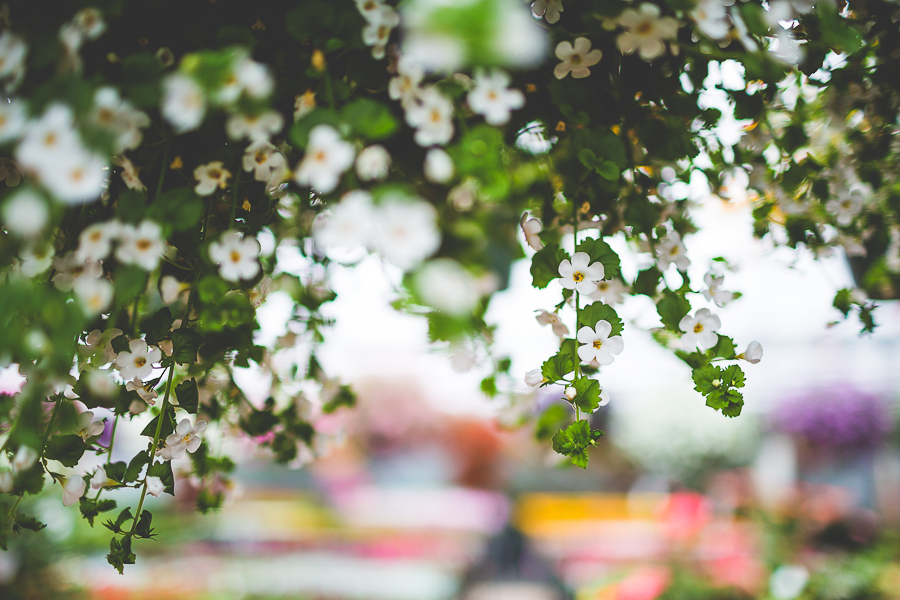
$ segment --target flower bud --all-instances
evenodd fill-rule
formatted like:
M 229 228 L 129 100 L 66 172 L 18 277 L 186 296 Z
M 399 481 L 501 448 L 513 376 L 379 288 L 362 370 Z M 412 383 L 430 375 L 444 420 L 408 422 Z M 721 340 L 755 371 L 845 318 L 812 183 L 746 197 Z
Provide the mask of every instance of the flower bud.
M 568 400 L 571 401 L 576 397 L 577 393 L 576 389 L 573 387 L 567 387 L 565 391 L 565 395 Z
M 545 381 L 542 373 L 541 369 L 534 369 L 527 372 L 525 376 L 525 383 L 530 387 L 536 387 Z
M 752 341 L 748 346 L 746 351 L 738 355 L 737 358 L 745 360 L 753 364 L 759 363 L 763 355 L 763 349 L 760 343 L 756 341 Z

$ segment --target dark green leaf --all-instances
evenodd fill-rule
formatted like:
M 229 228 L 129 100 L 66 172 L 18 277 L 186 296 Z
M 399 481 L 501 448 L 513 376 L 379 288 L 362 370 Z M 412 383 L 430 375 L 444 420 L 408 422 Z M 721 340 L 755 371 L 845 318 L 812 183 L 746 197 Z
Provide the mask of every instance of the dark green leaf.
M 578 328 L 587 326 L 594 330 L 597 323 L 602 320 L 609 322 L 612 328 L 610 336 L 620 335 L 623 331 L 624 325 L 615 310 L 609 305 L 605 304 L 600 301 L 595 301 L 580 310 Z
M 198 333 L 190 328 L 182 327 L 172 332 L 173 349 L 173 354 L 175 361 L 179 364 L 191 364 L 195 362 L 199 348 L 202 343 L 204 338 Z
M 559 277 L 559 266 L 562 261 L 569 258 L 568 254 L 556 244 L 548 244 L 534 254 L 530 270 L 533 280 L 533 286 L 539 288 L 545 288 L 554 279 Z
M 75 467 L 88 447 L 79 435 L 73 434 L 51 437 L 48 441 L 43 455 L 48 459 L 58 461 L 67 467 Z
M 576 392 L 576 396 L 574 400 L 575 405 L 581 410 L 587 413 L 593 413 L 599 406 L 601 388 L 596 380 L 585 377 L 582 377 L 575 380 L 574 385 Z
M 170 495 L 174 496 L 174 474 L 172 468 L 171 461 L 164 461 L 157 463 L 155 463 L 148 468 L 147 473 L 148 478 L 151 476 L 160 478 L 165 487 L 164 492 Z
M 578 244 L 577 251 L 586 253 L 590 256 L 591 262 L 600 262 L 604 268 L 604 279 L 611 279 L 620 274 L 620 261 L 619 257 L 606 242 L 601 239 L 593 239 L 589 238 Z
M 342 118 L 349 123 L 356 133 L 370 140 L 380 140 L 391 136 L 399 124 L 390 109 L 383 103 L 368 99 L 362 98 L 346 105 L 341 114 Z
M 149 456 L 147 452 L 140 452 L 136 455 L 135 455 L 129 463 L 123 477 L 124 483 L 129 483 L 137 480 L 138 479 L 143 468 L 149 461 Z
M 174 391 L 177 399 L 179 408 L 184 410 L 191 414 L 196 414 L 198 409 L 199 401 L 199 393 L 197 384 L 195 379 L 191 378 L 182 382 L 176 386 Z
M 664 326 L 675 332 L 680 332 L 679 322 L 690 312 L 690 302 L 683 296 L 673 292 L 665 291 L 662 298 L 657 302 L 657 310 Z
M 168 333 L 173 321 L 171 313 L 168 307 L 163 307 L 150 318 L 143 321 L 142 328 L 146 335 L 145 337 L 146 341 L 149 345 L 158 345 L 160 341 L 164 339 Z

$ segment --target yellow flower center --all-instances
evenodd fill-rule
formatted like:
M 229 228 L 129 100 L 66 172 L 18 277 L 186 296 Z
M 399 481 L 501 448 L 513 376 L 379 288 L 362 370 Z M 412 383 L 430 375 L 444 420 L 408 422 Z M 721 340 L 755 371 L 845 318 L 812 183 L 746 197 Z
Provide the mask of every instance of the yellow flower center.
M 231 261 L 235 263 L 239 262 L 241 258 L 241 254 L 237 251 L 236 250 L 232 250 L 229 256 Z
M 653 29 L 652 21 L 646 20 L 643 21 L 636 27 L 635 32 L 639 35 L 648 35 Z
M 703 325 L 701 323 L 697 323 L 694 327 L 693 329 L 694 333 L 698 334 L 702 332 L 704 329 Z
M 578 283 L 584 280 L 585 278 L 584 274 L 580 272 L 577 271 L 573 273 L 572 277 L 575 282 Z
M 134 363 L 136 367 L 140 368 L 146 365 L 147 361 L 148 360 L 144 357 L 138 357 L 134 359 Z
M 594 349 L 600 349 L 602 346 L 602 341 L 600 340 L 594 340 L 592 344 Z
M 147 251 L 152 245 L 151 241 L 147 238 L 143 238 L 137 241 L 136 246 L 140 251 Z

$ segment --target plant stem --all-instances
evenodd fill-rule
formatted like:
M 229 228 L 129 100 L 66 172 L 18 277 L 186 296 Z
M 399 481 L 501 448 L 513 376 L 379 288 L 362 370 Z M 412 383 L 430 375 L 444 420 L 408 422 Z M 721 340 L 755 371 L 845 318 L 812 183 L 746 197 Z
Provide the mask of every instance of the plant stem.
M 156 200 L 159 196 L 161 192 L 164 180 L 168 162 L 168 154 L 169 148 L 168 139 L 165 140 L 166 143 L 163 151 L 163 155 L 160 174 L 158 180 L 157 185 L 153 199 Z
M 115 437 L 118 419 L 118 415 L 114 415 L 114 421 L 113 425 L 107 454 L 108 454 L 107 461 L 108 465 L 111 461 L 112 453 Z

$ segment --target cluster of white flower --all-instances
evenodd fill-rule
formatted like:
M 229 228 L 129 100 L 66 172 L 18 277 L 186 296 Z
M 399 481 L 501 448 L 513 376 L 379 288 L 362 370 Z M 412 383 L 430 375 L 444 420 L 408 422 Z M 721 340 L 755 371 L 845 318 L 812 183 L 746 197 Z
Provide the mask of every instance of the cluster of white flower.
M 707 301 L 714 302 L 717 306 L 722 307 L 733 299 L 733 293 L 720 288 L 724 280 L 724 276 L 715 274 L 711 272 L 704 275 L 704 283 L 708 287 L 701 292 Z
M 322 248 L 335 247 L 351 248 L 361 246 L 376 250 L 387 260 L 403 269 L 408 270 L 434 253 L 439 247 L 441 238 L 437 223 L 437 212 L 431 204 L 419 198 L 394 195 L 385 196 L 377 206 L 373 205 L 371 195 L 363 190 L 356 190 L 346 194 L 319 223 L 313 234 L 317 245 Z
M 372 56 L 377 59 L 382 59 L 385 55 L 385 49 L 393 29 L 399 25 L 400 21 L 399 15 L 393 7 L 384 4 L 379 0 L 356 0 L 357 8 L 367 22 L 362 31 L 362 37 L 365 44 L 372 47 Z
M 18 130 L 23 136 L 15 151 L 16 160 L 22 169 L 35 175 L 36 179 L 57 199 L 66 203 L 83 203 L 98 198 L 106 187 L 109 163 L 106 159 L 85 147 L 75 126 L 72 109 L 65 104 L 52 103 L 38 120 L 25 122 L 24 111 L 14 109 L 7 111 L 3 129 L 7 139 L 18 135 L 10 136 L 8 132 Z

